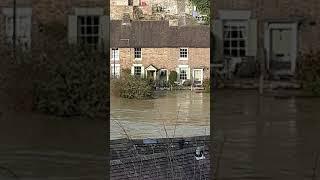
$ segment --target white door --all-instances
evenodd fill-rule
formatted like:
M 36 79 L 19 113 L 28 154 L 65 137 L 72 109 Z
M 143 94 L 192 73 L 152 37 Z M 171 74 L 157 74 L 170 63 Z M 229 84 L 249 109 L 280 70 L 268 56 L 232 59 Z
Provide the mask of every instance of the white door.
M 287 62 L 291 62 L 290 61 L 292 54 L 291 50 L 292 48 L 292 30 L 290 29 L 272 29 L 271 32 L 271 43 L 272 41 L 271 48 L 271 59 L 275 61 Z
M 297 23 L 266 23 L 265 26 L 265 45 L 267 52 L 267 67 L 273 72 L 280 72 L 288 74 L 294 74 L 296 66 L 297 48 Z
M 198 84 L 202 84 L 203 80 L 203 69 L 194 69 L 193 72 L 193 83 Z

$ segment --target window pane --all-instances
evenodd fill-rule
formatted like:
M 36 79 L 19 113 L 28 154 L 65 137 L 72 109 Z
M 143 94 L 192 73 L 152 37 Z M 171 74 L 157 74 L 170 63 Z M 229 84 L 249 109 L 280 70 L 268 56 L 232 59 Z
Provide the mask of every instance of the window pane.
M 232 39 L 233 38 L 237 38 L 238 36 L 238 35 L 237 31 L 232 31 L 231 34 Z
M 224 49 L 224 55 L 229 56 L 230 56 L 230 49 Z
M 99 17 L 97 16 L 78 16 L 79 23 L 78 24 L 78 30 L 79 28 L 78 35 L 79 39 L 81 44 L 88 44 L 95 48 L 97 46 L 99 39 L 98 33 L 99 29 Z
M 99 26 L 94 26 L 93 29 L 93 34 L 98 34 L 99 32 Z
M 231 55 L 234 56 L 238 56 L 238 50 L 236 49 L 232 49 L 231 51 Z
M 238 41 L 240 42 L 240 47 L 243 48 L 245 47 L 245 41 L 243 40 Z
M 93 27 L 87 26 L 86 31 L 87 34 L 92 34 L 93 33 L 92 28 Z
M 94 24 L 97 25 L 99 24 L 99 17 L 95 16 L 94 19 Z
M 81 35 L 85 34 L 85 27 L 81 27 L 81 33 L 79 34 L 83 34 Z
M 240 52 L 240 56 L 245 56 L 245 50 L 241 49 Z
M 92 25 L 92 17 L 91 16 L 87 16 L 87 23 L 85 24 L 89 25 Z
M 86 37 L 86 39 L 88 44 L 92 44 L 93 40 L 92 42 L 92 38 L 93 37 L 90 36 Z
M 244 25 L 240 24 L 242 22 L 233 21 L 229 21 L 231 22 L 225 22 L 228 24 L 225 24 L 224 28 L 224 55 L 231 56 L 236 56 L 234 57 L 241 56 L 245 56 L 245 51 L 246 45 L 245 40 L 246 42 L 246 33 L 245 31 L 246 29 Z M 241 52 L 240 50 L 241 48 Z
M 228 41 L 224 41 L 224 47 L 230 47 L 230 41 L 226 40 Z
M 135 66 L 134 69 L 134 75 L 141 76 L 141 67 L 139 66 Z
M 187 58 L 188 56 L 188 49 L 184 48 L 181 48 L 180 51 L 180 58 Z
M 82 16 L 81 16 L 77 19 L 79 19 L 79 23 L 81 24 L 85 24 L 85 18 Z
M 95 44 L 98 44 L 99 38 L 98 36 L 94 36 L 93 38 L 93 42 L 91 43 Z
M 236 48 L 238 44 L 238 42 L 239 41 L 235 40 L 230 43 L 233 45 L 230 45 L 234 48 Z

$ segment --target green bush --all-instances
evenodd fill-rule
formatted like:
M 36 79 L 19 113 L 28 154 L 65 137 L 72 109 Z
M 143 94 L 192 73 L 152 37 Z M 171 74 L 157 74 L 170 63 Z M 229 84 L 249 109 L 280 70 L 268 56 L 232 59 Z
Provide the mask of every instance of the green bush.
M 305 89 L 311 92 L 315 95 L 320 95 L 320 51 L 314 52 L 316 51 L 310 51 L 310 52 L 303 54 L 299 60 L 298 67 L 298 77 L 302 82 Z
M 154 82 L 147 79 L 137 77 L 129 75 L 125 76 L 121 76 L 121 78 L 112 80 L 111 88 L 111 92 L 113 96 L 117 96 L 130 99 L 145 99 L 152 98 L 153 96 L 153 88 Z
M 100 111 L 106 112 L 106 102 L 107 88 L 106 84 L 107 80 L 107 73 L 105 65 L 105 57 L 103 53 L 86 47 L 79 47 L 66 45 L 62 51 L 59 51 L 60 57 L 64 60 L 60 61 L 54 61 L 54 59 L 49 59 L 52 63 L 47 67 L 48 77 L 45 81 L 38 81 L 36 84 L 36 89 L 35 93 L 36 99 L 35 106 L 39 111 L 61 116 L 85 116 L 92 117 Z
M 175 85 L 175 83 L 173 82 L 177 81 L 177 72 L 175 71 L 170 71 L 169 78 L 169 84 L 171 85 Z

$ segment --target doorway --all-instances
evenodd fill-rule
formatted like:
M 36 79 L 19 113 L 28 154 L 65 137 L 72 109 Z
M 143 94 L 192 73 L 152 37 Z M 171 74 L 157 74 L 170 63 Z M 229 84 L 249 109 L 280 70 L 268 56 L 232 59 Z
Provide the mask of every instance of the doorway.
M 278 74 L 293 75 L 295 72 L 296 65 L 297 47 L 297 23 L 271 23 L 266 25 L 265 34 L 265 45 L 267 52 L 267 66 L 270 71 L 274 74 Z

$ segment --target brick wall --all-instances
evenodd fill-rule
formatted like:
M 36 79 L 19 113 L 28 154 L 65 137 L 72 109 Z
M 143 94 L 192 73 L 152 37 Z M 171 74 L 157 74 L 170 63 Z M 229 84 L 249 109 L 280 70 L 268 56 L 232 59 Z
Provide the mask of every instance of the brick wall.
M 205 78 L 209 78 L 210 74 L 209 68 L 210 64 L 210 48 L 188 48 L 189 56 L 188 60 L 179 60 L 179 56 L 180 48 L 142 48 L 142 60 L 135 62 L 134 57 L 134 48 L 119 48 L 121 69 L 127 69 L 125 68 L 131 69 L 132 64 L 142 64 L 145 68 L 151 64 L 158 68 L 168 69 L 169 71 L 174 70 L 180 65 L 188 65 L 191 69 L 203 67 L 205 68 L 204 73 Z
M 218 10 L 225 9 L 230 9 L 234 10 L 238 9 L 243 10 L 251 10 L 253 17 L 258 19 L 260 28 L 260 35 L 263 35 L 263 28 L 261 28 L 263 25 L 262 20 L 269 18 L 285 18 L 300 17 L 305 18 L 299 28 L 298 36 L 299 48 L 300 51 L 303 51 L 311 49 L 320 49 L 320 33 L 317 32 L 320 27 L 320 10 L 319 12 L 320 5 L 320 1 L 312 1 L 290 0 L 243 0 L 239 1 L 231 0 L 218 0 L 214 2 L 214 16 L 218 18 Z M 313 27 L 309 24 L 313 21 L 317 23 Z

